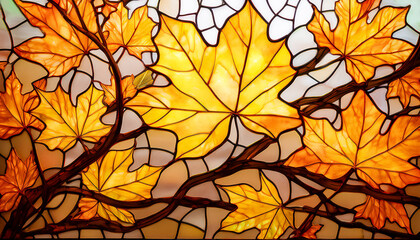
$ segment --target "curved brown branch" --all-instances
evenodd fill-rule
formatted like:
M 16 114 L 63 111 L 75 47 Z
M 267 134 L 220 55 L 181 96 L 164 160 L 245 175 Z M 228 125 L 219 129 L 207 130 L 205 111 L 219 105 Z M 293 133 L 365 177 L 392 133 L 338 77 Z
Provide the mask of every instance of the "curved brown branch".
M 97 192 L 89 190 L 73 187 L 59 187 L 52 193 L 54 196 L 61 193 L 72 193 L 80 195 L 84 197 L 91 198 L 95 199 L 101 202 L 115 207 L 122 208 L 141 208 L 148 207 L 155 204 L 160 203 L 170 203 L 172 199 L 171 197 L 159 198 L 147 199 L 136 201 L 122 201 L 114 199 Z M 196 197 L 190 197 L 186 196 L 179 201 L 180 205 L 192 208 L 213 207 L 221 208 L 229 211 L 233 211 L 238 208 L 233 204 L 221 201 L 214 201 L 209 199 Z
M 102 35 L 102 41 L 94 34 L 80 26 L 73 23 L 71 19 L 66 15 L 66 11 L 59 6 L 55 1 L 49 0 L 49 4 L 51 4 L 59 11 L 61 15 L 71 26 L 91 39 L 106 56 L 109 62 L 115 80 L 116 94 L 117 117 L 116 122 L 112 127 L 108 135 L 108 136 L 101 138 L 97 144 L 92 149 L 87 152 L 85 152 L 69 165 L 63 168 L 56 174 L 47 180 L 44 185 L 29 191 L 27 195 L 29 202 L 34 202 L 42 195 L 50 197 L 46 201 L 51 200 L 51 192 L 76 175 L 88 166 L 107 153 L 114 143 L 120 132 L 122 124 L 123 108 L 123 99 L 121 85 L 121 74 L 117 65 L 111 53 L 107 48 Z M 23 215 L 19 215 L 20 209 L 25 209 L 27 204 L 21 202 L 18 207 L 18 210 L 14 212 L 5 227 L 2 234 L 2 238 L 13 238 L 22 227 L 26 220 L 36 212 L 35 210 L 29 211 L 25 211 Z M 98 31 L 101 32 L 99 24 L 98 26 Z M 76 6 L 75 11 L 78 12 L 79 10 Z
M 353 82 L 350 83 L 337 88 L 325 95 L 318 97 L 304 97 L 297 100 L 290 104 L 298 108 L 307 105 L 309 106 L 300 111 L 301 113 L 307 116 L 311 115 L 312 113 L 321 108 L 325 108 L 327 104 L 331 104 L 345 95 L 351 92 L 355 92 L 359 90 L 369 90 L 373 88 L 393 81 L 404 76 L 415 68 L 420 66 L 420 36 L 417 44 L 406 61 L 395 71 L 391 74 L 387 76 L 375 79 L 372 79 L 366 82 L 359 83 Z
M 328 219 L 333 221 L 339 225 L 340 226 L 350 228 L 360 228 L 369 231 L 373 233 L 381 233 L 389 236 L 405 238 L 406 239 L 415 239 L 419 238 L 417 236 L 406 233 L 396 231 L 383 228 L 382 229 L 378 229 L 373 227 L 367 226 L 364 224 L 360 222 L 347 222 L 341 221 L 335 216 L 337 215 L 333 215 L 330 213 L 325 211 L 321 211 L 317 209 L 309 207 L 293 207 L 295 208 L 291 208 L 296 211 L 316 214 L 320 216 Z

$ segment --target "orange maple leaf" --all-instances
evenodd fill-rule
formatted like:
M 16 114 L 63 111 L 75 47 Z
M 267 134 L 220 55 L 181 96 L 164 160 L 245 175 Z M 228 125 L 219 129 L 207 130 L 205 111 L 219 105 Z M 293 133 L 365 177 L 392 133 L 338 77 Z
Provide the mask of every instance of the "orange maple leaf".
M 409 73 L 405 75 L 405 76 L 391 82 L 389 85 L 387 96 L 389 98 L 394 97 L 398 97 L 403 105 L 406 107 L 408 106 L 410 102 L 411 96 L 415 96 L 420 99 L 420 67 L 413 69 L 410 73 Z
M 151 40 L 152 28 L 156 25 L 147 15 L 147 6 L 144 6 L 135 10 L 130 18 L 128 18 L 128 10 L 124 7 L 123 2 L 118 4 L 116 11 L 112 12 L 109 19 L 104 26 L 104 31 L 109 33 L 107 40 L 109 50 L 113 52 L 117 51 L 121 46 L 127 49 L 129 53 L 140 59 L 143 51 L 155 51 L 155 47 Z
M 87 52 L 93 49 L 97 49 L 97 46 L 86 36 L 78 31 L 73 27 L 63 18 L 58 9 L 54 7 L 51 3 L 47 3 L 46 7 L 40 5 L 36 3 L 16 0 L 16 3 L 32 25 L 38 27 L 44 32 L 45 36 L 33 38 L 21 44 L 15 48 L 16 52 L 21 56 L 39 63 L 43 65 L 48 71 L 50 76 L 59 76 L 64 74 L 72 68 L 79 66 L 82 58 Z M 96 21 L 94 11 L 89 1 L 85 0 L 81 0 L 69 1 L 61 0 L 57 3 L 66 11 L 66 15 L 77 25 L 85 25 L 88 30 L 93 33 L 97 32 Z M 81 14 L 83 21 L 80 21 L 76 9 Z
M 321 225 L 315 225 L 311 226 L 306 232 L 304 232 L 301 236 L 308 239 L 316 239 L 316 234 L 315 236 L 316 232 L 318 232 L 323 226 Z
M 25 129 L 29 127 L 32 127 L 36 129 L 42 129 L 44 124 L 35 117 L 28 112 L 32 110 L 39 104 L 39 99 L 35 91 L 33 91 L 24 95 L 21 95 L 22 85 L 19 81 L 13 71 L 10 76 L 6 81 L 6 89 L 5 93 L 0 93 L 0 138 L 5 139 L 9 138 L 20 133 Z
M 21 196 L 24 190 L 32 186 L 35 182 L 38 176 L 37 168 L 34 161 L 34 157 L 32 154 L 24 161 L 20 159 L 17 155 L 14 150 L 12 150 L 9 157 L 6 162 L 7 164 L 6 174 L 4 176 L 0 176 L 0 193 L 2 196 L 0 200 L 0 212 L 8 211 L 12 210 L 17 206 L 20 201 Z
M 391 202 L 386 201 L 377 199 L 371 196 L 368 196 L 366 202 L 359 206 L 355 208 L 357 212 L 355 216 L 357 218 L 361 218 L 370 219 L 372 223 L 375 227 L 379 229 L 383 227 L 387 218 L 392 222 L 397 222 L 401 227 L 406 228 L 409 233 L 412 234 L 410 227 L 410 221 L 407 215 L 406 211 L 404 207 L 401 203 Z
M 314 9 L 315 16 L 308 26 L 308 28 L 315 36 L 316 42 L 322 47 L 328 47 L 331 53 L 341 55 L 346 62 L 346 67 L 348 72 L 354 79 L 358 83 L 365 82 L 374 75 L 375 67 L 387 64 L 391 65 L 400 63 L 405 61 L 413 49 L 412 45 L 404 41 L 392 38 L 392 34 L 397 30 L 405 26 L 405 17 L 409 8 L 398 8 L 386 7 L 380 10 L 372 21 L 368 23 L 368 12 L 378 4 L 373 0 L 368 0 L 362 4 L 355 0 L 340 0 L 336 5 L 335 11 L 338 17 L 338 24 L 334 30 L 330 30 L 330 25 L 323 15 L 316 9 Z
M 294 167 L 305 167 L 311 172 L 322 174 L 328 178 L 333 179 L 342 177 L 352 169 L 356 170 L 357 175 L 373 187 L 379 188 L 379 184 L 390 184 L 402 188 L 409 184 L 420 182 L 420 169 L 408 162 L 409 159 L 420 155 L 418 144 L 420 140 L 420 117 L 406 116 L 399 117 L 393 124 L 388 132 L 384 135 L 379 133 L 386 116 L 379 111 L 369 98 L 363 91 L 359 91 L 348 108 L 342 112 L 342 129 L 336 131 L 326 119 L 318 120 L 304 117 L 305 129 L 304 143 L 306 147 L 295 153 L 285 164 Z
M 124 78 L 121 82 L 122 92 L 124 101 L 133 97 L 134 97 L 137 92 L 137 90 L 134 84 L 133 85 L 134 78 L 133 74 L 129 76 Z M 108 105 L 111 105 L 115 100 L 116 93 L 115 92 L 115 80 L 113 76 L 111 79 L 111 85 L 106 85 L 101 83 L 101 85 L 104 91 L 104 103 Z

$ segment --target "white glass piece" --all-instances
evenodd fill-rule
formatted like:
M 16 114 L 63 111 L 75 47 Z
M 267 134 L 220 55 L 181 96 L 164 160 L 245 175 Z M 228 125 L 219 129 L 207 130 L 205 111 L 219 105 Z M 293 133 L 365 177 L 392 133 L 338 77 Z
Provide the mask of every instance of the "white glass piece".
M 91 77 L 88 75 L 84 73 L 80 72 L 76 72 L 72 82 L 71 81 L 70 93 L 70 97 L 73 104 L 74 105 L 76 105 L 77 101 L 77 97 L 88 89 L 91 83 Z
M 205 230 L 206 226 L 205 211 L 205 209 L 203 208 L 198 208 L 200 209 L 196 209 L 189 213 L 183 220 L 183 222 L 188 223 L 194 226 L 196 226 L 202 229 L 203 230 Z
M 83 72 L 91 76 L 92 76 L 93 72 L 91 60 L 90 60 L 89 56 L 85 55 L 82 59 L 78 68 L 77 69 L 78 71 Z
M 271 8 L 274 13 L 278 13 L 279 11 L 283 9 L 287 2 L 287 0 L 270 0 L 266 1 L 264 0 L 260 2 L 262 2 L 267 3 L 270 8 Z
M 217 7 L 222 5 L 223 4 L 222 0 L 202 0 L 202 1 L 201 5 L 207 7 Z
M 197 13 L 199 6 L 197 0 L 182 0 L 182 1 L 180 5 L 180 15 L 185 15 L 195 13 Z
M 369 94 L 373 100 L 375 104 L 382 112 L 387 113 L 388 113 L 388 101 L 386 101 L 387 88 L 378 88 Z
M 277 16 L 270 22 L 268 29 L 270 39 L 275 41 L 280 39 L 284 37 L 293 30 L 293 22 Z
M 286 90 L 281 93 L 280 97 L 287 102 L 292 102 L 302 97 L 307 89 L 312 86 L 318 83 L 314 79 L 307 75 L 302 75 L 304 76 L 300 76 L 296 77 L 292 84 L 288 87 L 287 86 Z
M 1 0 L 0 2 L 0 6 L 4 15 L 2 13 L 2 17 L 4 17 L 8 26 L 10 28 L 12 28 L 16 26 L 26 20 L 25 16 L 22 14 L 18 7 L 14 2 L 13 0 Z
M 336 118 L 337 113 L 334 109 L 328 108 L 323 108 L 325 109 L 320 109 L 311 114 L 311 117 L 319 119 L 327 119 L 331 124 Z
M 300 53 L 293 58 L 292 62 L 292 66 L 297 67 L 303 66 L 304 65 L 313 59 L 317 54 L 317 50 L 316 49 L 312 49 Z
M 331 62 L 339 58 L 341 56 L 339 55 L 335 55 L 328 53 L 327 53 L 315 67 L 317 68 L 329 65 Z
M 226 4 L 227 4 L 232 8 L 237 11 L 239 11 L 243 6 L 245 2 L 244 0 L 225 0 Z
M 141 7 L 145 5 L 147 1 L 145 0 L 133 0 L 129 1 L 126 5 L 126 6 L 128 9 L 128 16 L 130 19 L 133 13 L 136 9 Z
M 203 37 L 206 39 L 209 44 L 213 45 L 217 44 L 219 30 L 218 32 L 218 29 L 214 27 L 212 28 L 211 28 L 202 32 Z
M 217 28 L 221 29 L 224 25 L 228 19 L 230 17 L 234 14 L 236 13 L 236 12 L 226 5 L 225 5 L 212 9 L 212 11 L 214 16 L 214 20 Z
M 338 23 L 338 19 L 336 14 L 333 12 L 324 12 L 323 15 L 327 21 L 328 21 L 330 26 L 330 30 L 334 30 L 336 27 Z
M 231 143 L 227 142 L 226 142 L 221 146 L 219 147 L 214 151 L 204 158 L 205 161 L 209 169 L 210 170 L 218 168 L 221 165 L 225 162 L 228 157 L 232 152 L 234 148 L 234 147 Z
M 302 141 L 300 136 L 299 133 L 293 130 L 294 131 L 288 131 L 280 135 L 278 140 L 280 148 L 280 159 L 283 160 L 287 159 L 292 153 L 299 149 L 302 145 Z
M 196 15 L 194 14 L 191 14 L 187 15 L 183 15 L 179 17 L 178 16 L 178 20 L 184 21 L 187 22 L 196 22 Z
M 130 55 L 126 50 L 118 63 L 118 67 L 120 68 L 121 76 L 124 77 L 128 76 L 132 74 L 137 75 L 144 70 L 144 66 L 142 62 L 137 58 L 131 55 Z M 153 53 L 152 55 L 152 61 L 153 59 Z
M 152 21 L 158 23 L 159 21 L 159 15 L 157 11 L 155 10 L 157 9 L 152 8 L 148 8 L 148 17 L 152 19 Z
M 274 13 L 270 8 L 268 4 L 265 0 L 256 0 L 252 1 L 252 2 L 254 6 L 259 13 L 267 22 L 274 18 L 275 14 Z
M 263 170 L 264 174 L 266 175 L 269 180 L 271 180 L 278 190 L 279 196 L 281 199 L 283 203 L 289 200 L 290 196 L 290 183 L 287 177 L 280 173 L 275 171 L 267 170 Z
M 407 41 L 412 44 L 415 45 L 417 44 L 419 36 L 419 34 L 409 26 L 405 26 L 405 27 L 396 31 L 392 34 L 392 37 L 395 38 Z
M 393 73 L 394 72 L 394 68 L 390 66 L 388 66 L 384 65 L 386 66 L 381 66 L 376 68 L 375 71 L 375 73 L 372 79 L 375 79 L 384 77 Z
M 385 134 L 389 129 L 390 125 L 392 121 L 389 119 L 385 119 L 383 123 L 382 124 L 380 131 L 380 134 Z
M 84 151 L 84 149 L 82 145 L 78 140 L 75 145 L 65 153 L 64 158 L 64 166 L 68 166 L 70 164 L 80 156 Z
M 294 20 L 295 15 L 294 17 L 295 11 L 296 9 L 294 7 L 290 6 L 285 6 L 281 12 L 280 12 L 279 16 L 283 18 L 285 18 L 289 20 Z
M 389 106 L 389 114 L 391 114 L 392 115 L 397 113 L 401 111 L 402 109 L 403 111 L 403 106 L 399 100 L 398 98 L 392 98 L 388 100 Z
M 319 82 L 323 82 L 327 80 L 331 75 L 338 67 L 340 63 L 341 62 L 336 62 L 318 70 L 313 71 L 308 74 Z
M 26 22 L 21 25 L 20 24 L 17 28 L 13 29 L 10 31 L 12 36 L 14 45 L 17 46 L 28 39 L 34 37 L 42 37 L 45 35 L 39 30 L 41 29 L 36 28 L 29 24 L 29 22 Z
M 213 20 L 212 13 L 209 9 L 205 8 L 201 8 L 197 15 L 197 25 L 198 29 L 202 30 L 205 29 L 210 28 L 215 25 L 214 24 Z
M 71 82 L 74 75 L 74 70 L 70 70 L 69 72 L 62 77 L 61 82 L 61 87 L 62 87 L 64 91 L 68 93 L 69 91 L 70 86 L 70 82 Z
M 0 45 L 0 49 L 11 49 L 12 47 L 12 43 L 10 38 L 9 33 L 5 24 L 4 21 L 0 20 L 0 40 L 1 38 Z M 2 60 L 0 61 L 4 61 L 6 60 Z M 6 58 L 7 60 L 7 55 Z
M 248 146 L 264 137 L 263 136 L 262 134 L 257 134 L 248 130 L 236 116 L 235 118 L 237 119 L 232 119 L 232 125 L 234 121 L 235 122 L 237 123 L 237 127 L 239 131 L 239 136 L 238 143 L 243 146 Z
M 313 34 L 304 27 L 300 27 L 293 31 L 293 32 L 289 37 L 287 41 L 287 45 L 293 55 L 295 55 L 300 52 L 310 48 L 317 48 Z
M 295 28 L 299 27 L 297 26 L 302 26 L 307 24 L 312 18 L 313 14 L 313 10 L 312 6 L 308 1 L 302 0 L 301 0 L 296 10 L 296 16 L 294 20 L 295 22 Z M 293 1 L 294 0 L 289 0 L 289 5 L 291 1 L 292 3 Z
M 139 117 L 136 113 L 131 110 L 128 109 L 124 111 L 122 125 L 121 129 L 121 133 L 126 133 L 137 129 L 141 127 L 142 123 L 141 119 Z
M 128 171 L 130 171 L 130 172 L 138 170 L 143 164 L 147 164 L 148 163 L 149 155 L 149 150 L 147 149 L 135 149 L 133 153 L 133 163 L 129 166 Z

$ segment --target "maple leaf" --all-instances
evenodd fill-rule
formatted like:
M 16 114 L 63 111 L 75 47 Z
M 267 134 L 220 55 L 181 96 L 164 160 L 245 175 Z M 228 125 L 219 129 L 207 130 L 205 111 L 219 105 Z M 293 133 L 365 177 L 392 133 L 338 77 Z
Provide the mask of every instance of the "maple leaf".
M 409 8 L 399 8 L 385 7 L 381 9 L 370 23 L 368 21 L 368 11 L 377 4 L 371 0 L 367 0 L 363 5 L 356 0 L 340 0 L 336 5 L 336 13 L 338 17 L 338 23 L 335 29 L 331 31 L 329 23 L 319 11 L 314 8 L 315 16 L 308 26 L 308 28 L 315 36 L 316 41 L 320 47 L 328 47 L 331 53 L 341 55 L 345 59 L 347 71 L 354 79 L 358 83 L 365 82 L 374 75 L 375 67 L 387 64 L 392 65 L 404 62 L 413 50 L 413 46 L 404 41 L 392 38 L 392 34 L 397 30 L 405 26 L 405 17 Z
M 394 97 L 398 97 L 405 108 L 409 105 L 411 96 L 415 96 L 420 99 L 420 68 L 418 67 L 413 70 L 407 74 L 405 76 L 391 82 L 389 85 L 387 96 L 389 98 Z
M 302 237 L 308 239 L 317 239 L 315 234 L 322 228 L 322 225 L 314 225 L 310 227 L 307 231 L 302 234 Z
M 255 227 L 260 230 L 259 239 L 276 239 L 280 237 L 289 226 L 293 226 L 293 211 L 282 206 L 282 202 L 275 186 L 262 174 L 261 179 L 261 190 L 257 191 L 249 185 L 240 185 L 225 187 L 221 186 L 229 196 L 231 203 L 237 205 L 238 209 L 228 215 L 228 217 L 223 220 L 221 230 L 233 231 L 238 233 Z
M 37 90 L 41 100 L 40 104 L 32 113 L 44 122 L 46 126 L 37 141 L 45 144 L 51 149 L 59 148 L 65 151 L 73 146 L 77 140 L 81 140 L 95 143 L 110 130 L 111 126 L 105 125 L 100 121 L 100 117 L 105 113 L 106 108 L 102 102 L 103 97 L 103 93 L 92 86 L 77 98 L 77 107 L 73 106 L 68 95 L 59 86 L 55 92 L 46 92 Z
M 44 125 L 40 121 L 31 114 L 29 112 L 37 106 L 39 102 L 39 100 L 35 91 L 33 91 L 24 95 L 21 95 L 22 85 L 17 78 L 13 71 L 6 81 L 6 90 L 4 93 L 0 93 L 0 138 L 5 139 L 9 138 L 20 133 L 25 129 L 29 127 L 32 127 L 36 129 L 42 129 Z
M 132 172 L 128 171 L 129 166 L 133 163 L 133 149 L 122 151 L 111 151 L 104 157 L 90 166 L 87 171 L 82 173 L 83 182 L 88 189 L 95 191 L 114 199 L 122 201 L 137 201 L 146 199 L 151 197 L 150 192 L 158 180 L 162 167 L 152 167 L 144 165 L 139 169 Z M 126 210 L 117 208 L 97 201 L 93 199 L 81 199 L 84 200 L 78 203 L 82 213 L 77 218 L 90 219 L 97 214 L 105 219 L 114 220 L 119 220 L 125 222 L 134 223 L 134 218 L 131 213 Z
M 13 148 L 9 157 L 6 162 L 7 166 L 5 175 L 0 177 L 0 194 L 2 195 L 0 201 L 0 212 L 3 212 L 13 210 L 18 204 L 20 202 L 21 194 L 23 194 L 24 190 L 32 186 L 35 182 L 38 177 L 38 173 L 37 168 L 34 161 L 34 157 L 31 153 L 28 158 L 24 161 L 19 158 Z
M 136 94 L 137 90 L 134 84 L 133 85 L 134 78 L 133 74 L 129 76 L 124 78 L 121 82 L 122 93 L 124 101 L 131 98 Z M 108 105 L 111 105 L 115 100 L 116 93 L 115 92 L 115 80 L 113 76 L 111 79 L 111 85 L 106 85 L 101 83 L 101 85 L 104 91 L 104 103 Z
M 285 164 L 294 167 L 305 167 L 311 172 L 322 174 L 328 178 L 333 179 L 342 177 L 352 169 L 356 170 L 357 175 L 373 187 L 378 188 L 380 184 L 391 184 L 397 187 L 402 188 L 409 184 L 420 182 L 420 170 L 407 161 L 411 158 L 420 155 L 418 144 L 420 137 L 420 117 L 404 116 L 397 118 L 388 132 L 383 135 L 379 133 L 386 116 L 379 111 L 369 98 L 363 91 L 359 91 L 348 108 L 342 112 L 342 130 L 336 131 L 327 120 L 316 120 L 304 116 L 305 134 L 303 140 L 306 147 L 295 153 Z
M 16 3 L 32 25 L 39 27 L 45 35 L 44 37 L 36 37 L 24 42 L 15 48 L 16 52 L 23 57 L 42 64 L 48 71 L 50 76 L 60 76 L 68 72 L 71 68 L 79 66 L 82 58 L 87 52 L 93 49 L 97 49 L 97 46 L 86 36 L 73 28 L 61 15 L 58 9 L 54 7 L 51 3 L 47 3 L 46 7 L 40 5 L 36 3 L 16 0 Z M 89 0 L 82 0 L 68 1 L 66 0 L 55 1 L 66 11 L 66 15 L 77 25 L 86 25 L 89 31 L 93 33 L 97 32 L 95 14 Z M 79 20 L 76 10 L 81 14 L 83 21 Z
M 406 228 L 409 233 L 412 234 L 410 227 L 410 221 L 407 215 L 406 211 L 404 207 L 401 203 L 391 202 L 386 201 L 377 199 L 371 196 L 367 196 L 367 199 L 365 203 L 355 208 L 357 212 L 355 216 L 357 218 L 361 218 L 370 219 L 372 223 L 376 228 L 380 229 L 384 226 L 386 218 L 393 222 L 397 222 L 401 227 Z
M 267 25 L 248 3 L 241 12 L 230 19 L 222 31 L 219 44 L 215 47 L 210 47 L 205 44 L 193 24 L 178 21 L 162 16 L 161 23 L 161 28 L 155 40 L 159 53 L 159 60 L 153 69 L 168 76 L 173 83 L 166 87 L 151 87 L 144 89 L 126 105 L 139 113 L 147 124 L 153 127 L 168 129 L 176 133 L 179 139 L 177 147 L 177 157 L 195 157 L 204 155 L 223 142 L 228 133 L 230 120 L 233 115 L 237 115 L 245 126 L 253 131 L 266 134 L 273 138 L 286 129 L 294 128 L 301 124 L 296 110 L 278 99 L 277 95 L 291 80 L 296 72 L 289 66 L 291 58 L 284 41 L 274 43 L 268 40 L 266 30 Z
M 123 2 L 120 2 L 116 11 L 110 14 L 110 19 L 104 24 L 104 31 L 109 33 L 107 40 L 109 50 L 113 52 L 117 51 L 121 46 L 127 49 L 129 53 L 140 59 L 143 51 L 155 51 L 155 48 L 151 39 L 152 30 L 155 24 L 147 15 L 147 6 L 140 7 L 135 10 L 130 18 L 128 18 L 128 10 L 124 7 Z

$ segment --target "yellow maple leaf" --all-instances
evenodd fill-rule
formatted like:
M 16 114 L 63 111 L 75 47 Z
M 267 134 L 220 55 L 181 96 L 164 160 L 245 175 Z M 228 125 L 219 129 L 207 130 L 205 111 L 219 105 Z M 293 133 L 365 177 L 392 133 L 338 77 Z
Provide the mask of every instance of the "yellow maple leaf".
M 323 15 L 315 8 L 315 16 L 308 26 L 308 28 L 315 36 L 316 42 L 322 47 L 328 47 L 332 54 L 336 54 L 340 55 L 345 59 L 347 71 L 354 79 L 358 83 L 365 82 L 374 75 L 375 67 L 387 64 L 391 65 L 400 63 L 405 61 L 413 49 L 412 45 L 404 41 L 392 38 L 392 34 L 397 30 L 405 26 L 405 17 L 409 8 L 401 8 L 385 7 L 380 10 L 372 21 L 368 23 L 368 11 L 373 7 L 377 5 L 372 3 L 373 0 L 367 0 L 362 4 L 355 0 L 341 0 L 336 3 L 335 11 L 338 17 L 338 23 L 336 27 L 332 32 L 330 25 Z
M 391 184 L 397 187 L 402 188 L 409 184 L 420 182 L 420 169 L 408 162 L 413 157 L 420 156 L 420 150 L 418 146 L 420 139 L 420 117 L 406 116 L 399 117 L 393 124 L 388 132 L 384 135 L 379 133 L 386 116 L 379 111 L 369 98 L 363 91 L 359 91 L 348 108 L 342 112 L 342 129 L 336 131 L 326 119 L 318 120 L 304 117 L 305 133 L 303 140 L 306 147 L 292 155 L 285 164 L 294 167 L 305 167 L 310 171 L 321 174 L 332 180 L 344 176 L 351 169 L 355 169 L 358 176 L 373 187 L 378 188 L 380 184 Z
M 9 157 L 6 162 L 7 166 L 5 175 L 0 177 L 0 192 L 1 196 L 0 201 L 0 212 L 8 211 L 12 210 L 19 204 L 21 196 L 24 190 L 32 186 L 35 182 L 38 177 L 38 173 L 37 168 L 34 161 L 34 157 L 32 154 L 24 161 L 19 158 L 13 148 Z
M 48 71 L 50 76 L 60 76 L 68 72 L 71 68 L 79 66 L 82 58 L 88 51 L 98 48 L 88 37 L 78 31 L 73 27 L 62 17 L 60 13 L 50 2 L 45 7 L 35 3 L 17 0 L 16 3 L 32 25 L 39 27 L 45 35 L 44 37 L 36 37 L 24 42 L 15 48 L 16 53 L 23 57 L 42 64 Z M 90 1 L 84 0 L 66 1 L 68 0 L 61 0 L 57 3 L 66 11 L 66 15 L 77 25 L 86 25 L 89 31 L 93 33 L 97 32 L 95 15 L 91 6 Z M 78 9 L 82 17 L 82 23 L 79 19 L 76 9 Z
M 235 115 L 239 117 L 244 125 L 249 129 L 253 131 L 266 134 L 271 137 L 276 137 L 284 130 L 294 128 L 301 124 L 297 111 L 277 98 L 278 93 L 290 82 L 295 72 L 290 66 L 291 57 L 284 41 L 278 42 L 270 42 L 267 38 L 267 25 L 248 3 L 243 10 L 229 20 L 221 33 L 219 45 L 215 47 L 207 46 L 196 30 L 193 24 L 182 22 L 163 16 L 161 20 L 161 28 L 155 40 L 159 53 L 159 60 L 153 69 L 168 76 L 173 83 L 166 87 L 150 87 L 145 89 L 126 105 L 139 113 L 147 124 L 153 127 L 168 129 L 176 133 L 179 138 L 176 157 L 195 157 L 202 156 L 210 151 L 223 142 L 228 133 L 231 117 Z
M 111 151 L 104 157 L 90 166 L 87 171 L 82 173 L 83 182 L 88 189 L 98 192 L 113 199 L 123 201 L 137 201 L 146 199 L 151 197 L 150 192 L 158 180 L 162 167 L 151 167 L 147 165 L 143 165 L 140 169 L 132 172 L 128 171 L 129 166 L 133 163 L 133 149 L 122 151 Z M 134 223 L 134 217 L 129 211 L 111 206 L 97 201 L 93 199 L 83 199 L 78 203 L 82 211 L 77 218 L 89 219 L 97 214 L 102 217 L 109 220 L 119 220 L 125 222 Z
M 387 96 L 389 98 L 394 97 L 398 97 L 405 108 L 406 107 L 410 104 L 410 102 L 411 96 L 415 96 L 420 99 L 420 67 L 418 67 L 413 70 L 407 74 L 405 76 L 391 82 L 388 89 Z
M 32 127 L 36 129 L 43 129 L 43 124 L 38 119 L 28 112 L 35 108 L 39 104 L 39 99 L 35 91 L 33 91 L 24 95 L 21 95 L 22 85 L 19 81 L 13 71 L 6 81 L 6 90 L 4 93 L 0 93 L 0 139 L 6 139 L 18 134 L 28 127 Z
M 289 226 L 293 226 L 293 211 L 283 207 L 281 199 L 275 186 L 262 174 L 261 179 L 261 190 L 257 191 L 249 185 L 240 185 L 225 187 L 221 187 L 229 196 L 231 203 L 237 205 L 238 209 L 228 215 L 228 217 L 223 220 L 221 230 L 233 231 L 239 233 L 252 228 L 256 228 L 260 230 L 259 239 L 276 239 L 280 237 Z
M 103 97 L 103 93 L 92 86 L 88 90 L 77 98 L 77 107 L 73 106 L 68 95 L 59 87 L 53 92 L 46 92 L 37 90 L 41 100 L 40 104 L 32 113 L 44 122 L 46 126 L 37 141 L 45 144 L 51 149 L 59 148 L 65 151 L 73 146 L 77 140 L 81 140 L 95 143 L 110 130 L 111 126 L 105 125 L 100 121 L 100 117 L 105 113 L 106 108 L 102 102 Z
M 124 7 L 123 2 L 120 2 L 115 12 L 110 13 L 110 19 L 104 24 L 104 31 L 109 33 L 107 40 L 108 47 L 111 52 L 116 52 L 118 48 L 123 47 L 127 49 L 129 53 L 140 59 L 143 51 L 155 51 L 155 48 L 151 39 L 152 30 L 155 24 L 147 15 L 147 6 L 140 7 L 135 10 L 130 18 L 128 18 L 128 10 Z

